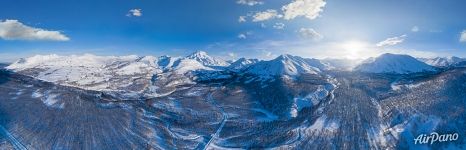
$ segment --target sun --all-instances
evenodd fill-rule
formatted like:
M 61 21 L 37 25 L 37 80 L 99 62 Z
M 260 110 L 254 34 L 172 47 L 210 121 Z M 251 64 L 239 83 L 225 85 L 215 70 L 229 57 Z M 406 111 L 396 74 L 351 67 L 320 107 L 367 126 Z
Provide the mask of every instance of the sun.
M 345 54 L 344 54 L 347 58 L 352 59 L 357 59 L 364 58 L 366 54 L 364 54 L 364 51 L 367 50 L 368 46 L 369 45 L 365 42 L 360 41 L 356 40 L 351 40 L 353 41 L 347 41 L 342 43 L 340 47 L 341 48 L 343 49 Z

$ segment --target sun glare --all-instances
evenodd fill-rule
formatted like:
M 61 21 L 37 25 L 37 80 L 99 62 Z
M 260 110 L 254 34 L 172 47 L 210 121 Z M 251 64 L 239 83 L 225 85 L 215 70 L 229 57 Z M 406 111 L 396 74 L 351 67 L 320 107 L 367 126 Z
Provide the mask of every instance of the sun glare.
M 358 59 L 363 58 L 367 55 L 363 52 L 369 47 L 367 43 L 360 41 L 354 40 L 352 41 L 348 41 L 341 44 L 341 48 L 343 49 L 345 54 L 347 58 L 352 59 Z

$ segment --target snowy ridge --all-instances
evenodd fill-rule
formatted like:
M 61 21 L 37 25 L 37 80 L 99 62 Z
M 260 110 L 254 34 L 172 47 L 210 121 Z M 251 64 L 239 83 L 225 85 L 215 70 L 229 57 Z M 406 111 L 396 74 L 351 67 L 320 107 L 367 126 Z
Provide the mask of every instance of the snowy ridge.
M 175 73 L 180 74 L 184 74 L 191 71 L 202 70 L 215 70 L 211 68 L 203 65 L 202 63 L 193 59 L 181 59 L 177 61 L 176 61 L 174 65 L 173 64 L 173 69 Z
M 228 68 L 234 70 L 239 70 L 249 67 L 249 66 L 254 64 L 260 61 L 257 59 L 251 59 L 241 58 L 232 63 L 231 64 Z
M 433 71 L 436 69 L 435 68 L 420 61 L 408 55 L 392 54 L 387 53 L 382 55 L 381 55 L 376 58 L 371 58 L 366 60 L 361 64 L 357 66 L 354 70 L 356 71 L 372 73 L 392 73 L 401 74 L 414 73 L 428 71 Z
M 76 87 L 84 89 L 102 91 L 126 91 L 133 94 L 138 93 L 142 93 L 145 91 L 154 91 L 149 89 L 152 84 L 154 75 L 161 76 L 169 76 L 172 74 L 178 75 L 178 79 L 170 79 L 174 82 L 187 83 L 193 83 L 189 80 L 190 76 L 184 75 L 191 72 L 200 70 L 211 71 L 217 71 L 219 67 L 227 65 L 226 61 L 209 56 L 204 52 L 199 51 L 186 57 L 181 58 L 177 57 L 163 56 L 158 57 L 150 56 L 146 56 L 140 57 L 135 55 L 123 56 L 98 56 L 90 54 L 78 55 L 62 56 L 54 54 L 50 55 L 38 55 L 31 57 L 21 59 L 5 68 L 7 69 L 45 81 L 52 82 L 62 85 Z
M 93 90 L 117 90 L 132 85 L 137 79 L 150 79 L 152 74 L 161 72 L 156 63 L 157 58 L 148 56 L 144 57 L 139 57 L 134 55 L 126 56 L 97 56 L 89 54 L 80 55 L 62 56 L 53 54 L 51 55 L 39 55 L 24 59 L 21 59 L 7 67 L 8 69 L 46 81 L 57 83 L 64 85 L 78 87 Z M 129 78 L 123 81 L 122 78 Z
M 229 63 L 221 59 L 215 58 L 208 55 L 207 54 L 206 52 L 202 51 L 196 51 L 196 52 L 184 58 L 188 59 L 192 59 L 197 61 L 203 65 L 206 66 L 228 66 L 229 64 Z
M 432 66 L 440 67 L 444 67 L 453 66 L 461 62 L 466 61 L 466 59 L 453 56 L 449 57 L 444 57 L 426 58 L 420 58 L 420 60 Z
M 103 91 L 126 91 L 131 88 L 130 92 L 139 93 L 146 91 L 152 91 L 147 89 L 152 86 L 155 76 L 168 81 L 173 80 L 179 80 L 183 83 L 194 83 L 190 80 L 203 79 L 226 79 L 232 76 L 228 73 L 232 71 L 239 74 L 247 74 L 254 75 L 260 78 L 268 78 L 274 76 L 298 76 L 304 74 L 319 74 L 327 70 L 333 70 L 337 68 L 329 64 L 317 59 L 312 59 L 289 55 L 282 55 L 272 60 L 266 61 L 260 61 L 257 59 L 248 59 L 242 58 L 230 64 L 223 60 L 209 56 L 206 52 L 198 51 L 186 57 L 178 57 L 162 56 L 158 57 L 150 56 L 146 56 L 142 57 L 134 55 L 124 56 L 98 56 L 90 54 L 63 56 L 53 54 L 51 55 L 37 55 L 32 57 L 21 59 L 5 68 L 10 70 L 42 80 L 68 86 L 78 87 L 85 89 Z M 428 65 L 410 56 L 406 55 L 385 54 L 376 58 L 368 59 L 355 68 L 356 71 L 378 73 L 398 73 L 402 74 L 419 72 L 424 71 L 433 71 L 434 67 Z M 172 79 L 171 75 L 176 75 L 177 79 Z M 191 72 L 197 72 L 192 75 Z

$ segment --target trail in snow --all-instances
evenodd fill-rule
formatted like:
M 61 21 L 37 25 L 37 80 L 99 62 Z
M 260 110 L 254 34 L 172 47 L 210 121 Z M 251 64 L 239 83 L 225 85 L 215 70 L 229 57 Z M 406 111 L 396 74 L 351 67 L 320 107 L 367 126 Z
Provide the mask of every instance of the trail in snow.
M 10 142 L 14 147 L 17 150 L 27 150 L 27 148 L 20 142 L 8 131 L 1 125 L 0 126 L 0 134 L 5 135 L 3 136 L 7 137 Z
M 210 93 L 207 98 L 207 101 L 212 103 L 213 105 L 217 106 L 220 110 L 223 116 L 222 122 L 221 123 L 219 127 L 214 134 L 211 135 L 211 137 L 207 143 L 204 147 L 203 149 L 206 150 L 214 139 L 218 137 L 225 124 L 227 120 L 228 115 L 227 115 L 222 107 L 221 107 L 213 100 L 212 95 L 214 93 Z

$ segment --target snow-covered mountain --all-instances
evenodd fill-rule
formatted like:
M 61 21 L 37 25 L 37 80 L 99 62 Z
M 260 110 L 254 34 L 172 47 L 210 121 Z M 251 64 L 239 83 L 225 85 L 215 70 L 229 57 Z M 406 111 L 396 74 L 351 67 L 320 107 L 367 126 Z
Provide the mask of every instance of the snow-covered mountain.
M 63 85 L 77 87 L 85 89 L 103 91 L 120 91 L 122 90 L 140 93 L 145 91 L 153 85 L 153 81 L 155 76 L 167 82 L 178 80 L 177 84 L 171 83 L 165 85 L 178 85 L 184 83 L 188 83 L 192 84 L 197 75 L 209 76 L 209 79 L 224 78 L 230 76 L 221 71 L 229 70 L 239 74 L 248 74 L 261 77 L 284 76 L 297 76 L 303 74 L 317 74 L 325 70 L 340 69 L 329 64 L 317 59 L 303 58 L 298 56 L 286 55 L 282 55 L 272 60 L 264 61 L 260 61 L 257 59 L 248 59 L 242 58 L 236 61 L 231 64 L 221 59 L 209 56 L 206 52 L 198 51 L 188 56 L 182 57 L 159 56 L 161 57 L 147 56 L 141 57 L 133 55 L 127 56 L 98 56 L 90 54 L 65 56 L 54 55 L 39 55 L 27 58 L 21 59 L 5 68 L 13 71 L 42 80 L 57 83 Z M 410 73 L 424 71 L 432 71 L 434 68 L 407 55 L 385 54 L 373 59 L 369 59 L 364 63 L 355 68 L 358 71 L 364 72 L 385 73 Z M 197 74 L 190 74 L 195 71 Z M 162 84 L 158 86 L 163 86 L 166 84 Z
M 135 89 L 141 89 L 134 86 L 148 82 L 153 74 L 157 74 L 163 71 L 157 65 L 158 58 L 150 56 L 140 57 L 134 55 L 126 56 L 97 56 L 90 54 L 65 56 L 53 55 L 37 55 L 32 57 L 20 59 L 6 68 L 42 80 L 56 83 L 64 85 L 78 87 L 93 90 L 118 90 L 131 86 Z
M 251 59 L 241 58 L 237 60 L 230 64 L 232 65 L 228 66 L 229 69 L 238 70 L 240 70 L 250 66 L 251 65 L 256 63 L 260 61 L 257 59 Z
M 440 67 L 444 67 L 453 66 L 461 62 L 466 61 L 466 59 L 453 56 L 449 57 L 444 57 L 426 58 L 422 58 L 418 59 L 432 66 Z
M 200 62 L 194 59 L 178 59 L 174 64 L 172 70 L 177 74 L 183 74 L 187 73 L 191 71 L 202 70 L 214 70 L 214 69 L 204 65 Z
M 435 68 L 408 55 L 392 54 L 387 53 L 379 56 L 375 58 L 370 58 L 366 60 L 361 64 L 357 66 L 354 70 L 356 71 L 372 73 L 390 73 L 403 74 L 420 72 L 429 71 L 433 71 L 436 69 Z
M 209 56 L 206 52 L 202 51 L 196 51 L 196 52 L 191 54 L 184 58 L 188 59 L 192 59 L 197 61 L 201 63 L 202 65 L 207 66 L 226 66 L 231 65 L 228 62 L 224 61 L 224 60 Z
M 462 149 L 466 142 L 465 138 L 438 144 L 412 144 L 415 137 L 427 133 L 457 133 L 460 138 L 465 136 L 464 124 L 466 113 L 464 109 L 466 95 L 464 91 L 466 68 L 459 67 L 446 70 L 439 69 L 437 74 L 418 74 L 411 76 L 384 74 L 377 75 L 339 70 L 324 71 L 331 68 L 320 60 L 303 58 L 284 54 L 270 61 L 238 60 L 238 64 L 248 66 L 237 71 L 230 71 L 229 67 L 207 66 L 198 60 L 184 57 L 122 56 L 97 56 L 88 54 L 70 56 L 42 55 L 21 59 L 7 67 L 13 72 L 0 69 L 0 103 L 2 115 L 9 119 L 0 124 L 0 133 L 15 135 L 0 139 L 0 149 L 23 149 L 22 144 L 29 149 L 52 149 L 56 147 L 92 147 L 96 149 L 190 149 L 224 149 L 252 147 L 278 149 L 310 149 L 317 144 L 324 149 L 335 149 L 335 145 L 349 145 L 348 149 Z M 435 69 L 407 55 L 384 54 L 376 58 L 369 59 L 357 67 L 358 71 L 392 73 L 408 73 Z M 110 146 L 104 142 L 94 141 L 112 141 L 116 144 Z M 69 138 L 79 139 L 79 142 L 69 142 Z M 45 80 L 50 82 L 43 82 L 37 79 Z M 126 123 L 131 123 L 130 129 Z
M 157 66 L 161 69 L 166 70 L 171 68 L 177 60 L 181 59 L 180 58 L 168 56 L 167 55 L 163 55 L 163 56 L 158 57 L 157 62 L 156 60 Z
M 245 71 L 245 73 L 250 74 L 266 76 L 283 76 L 281 75 L 295 76 L 301 74 L 316 74 L 321 71 L 318 67 L 312 66 L 308 63 L 306 59 L 296 56 L 285 54 L 286 55 L 281 55 L 278 57 L 272 60 L 266 61 L 262 61 L 248 67 Z
M 184 75 L 187 73 L 200 70 L 213 71 L 220 69 L 225 66 L 230 65 L 226 61 L 209 56 L 206 52 L 198 51 L 186 57 L 178 57 L 162 56 L 158 57 L 150 56 L 145 56 L 141 57 L 133 55 L 127 56 L 98 56 L 90 54 L 65 56 L 53 55 L 37 55 L 32 57 L 20 59 L 7 67 L 7 69 L 45 81 L 57 83 L 63 85 L 77 87 L 85 89 L 101 91 L 119 91 L 123 90 L 137 93 L 141 93 L 147 90 L 151 86 L 153 77 L 166 78 L 160 76 L 170 76 L 174 73 L 177 77 L 168 80 L 180 80 L 176 83 L 193 83 L 189 80 L 190 76 Z M 177 85 L 172 82 L 170 85 Z

